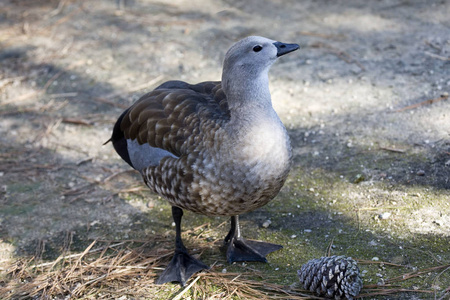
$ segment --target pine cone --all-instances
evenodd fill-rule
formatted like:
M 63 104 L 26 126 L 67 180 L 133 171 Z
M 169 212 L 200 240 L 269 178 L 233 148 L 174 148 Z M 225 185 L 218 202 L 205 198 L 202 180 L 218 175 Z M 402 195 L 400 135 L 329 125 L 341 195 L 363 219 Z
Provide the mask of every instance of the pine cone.
M 347 299 L 351 300 L 358 295 L 362 287 L 362 281 L 357 263 L 351 257 L 339 256 L 333 256 L 329 257 L 324 257 L 317 259 L 310 260 L 297 271 L 300 281 L 306 289 L 316 293 L 320 296 L 324 296 L 328 298 L 341 299 Z

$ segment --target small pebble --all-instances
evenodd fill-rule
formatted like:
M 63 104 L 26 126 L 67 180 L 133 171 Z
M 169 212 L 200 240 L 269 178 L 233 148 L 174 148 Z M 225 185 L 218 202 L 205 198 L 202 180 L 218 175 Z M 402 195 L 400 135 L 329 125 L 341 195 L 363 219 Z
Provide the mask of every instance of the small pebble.
M 424 176 L 425 175 L 425 171 L 423 170 L 419 170 L 419 172 L 418 170 L 416 174 L 419 176 Z
M 369 243 L 370 246 L 377 246 L 378 244 L 375 240 L 371 240 Z
M 225 267 L 223 270 L 222 268 L 222 273 L 227 273 L 227 269 Z
M 264 228 L 268 228 L 272 222 L 270 221 L 272 220 L 267 220 L 263 222 L 262 227 Z
M 297 237 L 296 235 L 291 235 L 292 240 L 293 239 Z
M 354 179 L 353 181 L 356 185 L 357 184 L 365 180 L 365 176 L 361 174 L 357 174 Z
M 383 220 L 388 219 L 391 215 L 391 213 L 387 212 L 385 212 L 379 215 L 379 219 Z
M 374 257 L 373 256 L 372 261 L 379 261 L 379 258 L 378 257 Z
M 434 220 L 432 223 L 436 224 L 438 226 L 442 226 L 443 224 L 442 220 Z

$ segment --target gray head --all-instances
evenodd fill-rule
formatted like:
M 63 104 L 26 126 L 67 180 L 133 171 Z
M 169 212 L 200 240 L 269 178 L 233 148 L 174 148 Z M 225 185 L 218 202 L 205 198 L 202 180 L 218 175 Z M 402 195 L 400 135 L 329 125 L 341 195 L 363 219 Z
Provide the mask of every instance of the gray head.
M 236 68 L 243 69 L 248 72 L 255 74 L 270 67 L 278 57 L 296 50 L 299 49 L 299 45 L 295 44 L 287 44 L 268 39 L 263 37 L 255 36 L 249 36 L 237 42 L 227 51 L 224 62 L 224 69 Z
M 295 44 L 287 44 L 268 39 L 263 37 L 255 36 L 249 36 L 237 42 L 230 48 L 226 54 L 224 62 L 222 78 L 222 83 L 226 91 L 227 90 L 227 86 L 232 78 L 236 78 L 239 80 L 251 79 L 255 80 L 262 75 L 266 76 L 271 65 L 275 62 L 277 58 L 283 55 L 299 49 L 299 45 Z

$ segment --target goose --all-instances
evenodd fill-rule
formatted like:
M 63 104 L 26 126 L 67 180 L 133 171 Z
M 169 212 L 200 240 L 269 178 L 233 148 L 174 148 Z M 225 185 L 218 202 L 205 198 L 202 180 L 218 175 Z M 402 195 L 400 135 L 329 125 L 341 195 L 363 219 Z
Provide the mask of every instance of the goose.
M 229 216 L 231 221 L 230 231 L 225 238 L 227 262 L 248 261 L 267 262 L 266 256 L 272 252 L 281 249 L 281 245 L 245 239 L 241 234 L 239 223 L 239 215 L 256 209 L 266 204 L 276 196 L 283 185 L 290 170 L 292 157 L 289 138 L 286 130 L 272 106 L 268 75 L 269 68 L 279 57 L 299 49 L 299 45 L 284 43 L 257 36 L 249 36 L 232 45 L 225 56 L 221 81 L 211 81 L 192 84 L 181 81 L 167 81 L 143 96 L 121 114 L 114 126 L 110 140 L 119 156 L 141 174 L 146 185 L 169 202 L 172 207 L 172 215 L 175 225 L 175 251 L 172 259 L 155 283 L 178 282 L 183 286 L 192 275 L 210 267 L 189 254 L 181 239 L 181 221 L 184 209 L 207 216 Z

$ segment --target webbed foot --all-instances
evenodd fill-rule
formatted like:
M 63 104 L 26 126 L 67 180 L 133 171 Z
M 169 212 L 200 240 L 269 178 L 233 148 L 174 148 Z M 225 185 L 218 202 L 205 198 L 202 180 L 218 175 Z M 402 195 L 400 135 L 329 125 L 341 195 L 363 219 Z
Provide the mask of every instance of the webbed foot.
M 239 221 L 238 216 L 231 216 L 231 228 L 228 234 L 225 239 L 225 244 L 228 246 L 227 251 L 227 260 L 229 263 L 241 261 L 252 261 L 267 262 L 266 255 L 279 249 L 284 248 L 280 245 L 252 240 L 247 240 L 242 237 L 240 233 Z
M 267 262 L 266 255 L 279 249 L 283 248 L 281 245 L 244 239 L 245 238 L 234 238 L 229 242 L 227 252 L 227 260 L 229 263 L 243 261 L 252 261 Z
M 194 274 L 204 269 L 209 269 L 209 267 L 199 260 L 196 259 L 189 254 L 186 249 L 182 241 L 181 236 L 181 221 L 183 213 L 182 209 L 174 206 L 172 208 L 172 215 L 175 222 L 176 228 L 175 248 L 175 252 L 173 257 L 171 261 L 160 276 L 155 282 L 157 284 L 163 284 L 169 282 L 179 282 L 183 287 L 187 280 Z
M 171 261 L 164 271 L 156 281 L 155 284 L 163 284 L 169 282 L 179 282 L 183 287 L 187 280 L 194 274 L 204 269 L 209 269 L 209 267 L 199 260 L 196 259 L 190 255 L 185 251 L 176 251 Z

